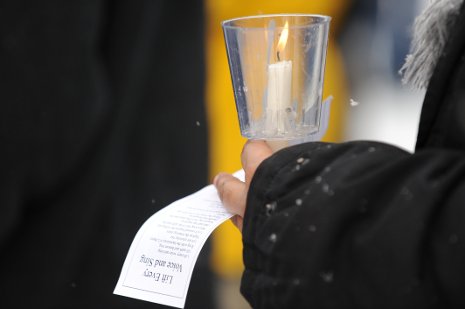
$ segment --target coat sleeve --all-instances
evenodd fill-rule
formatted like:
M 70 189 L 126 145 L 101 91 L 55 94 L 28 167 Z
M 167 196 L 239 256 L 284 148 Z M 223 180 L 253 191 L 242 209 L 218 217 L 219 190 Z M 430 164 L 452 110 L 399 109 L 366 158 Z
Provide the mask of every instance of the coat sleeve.
M 464 288 L 465 282 L 465 154 L 459 151 L 435 149 L 426 150 L 411 154 L 389 145 L 371 142 L 353 142 L 342 144 L 309 143 L 282 150 L 263 162 L 253 178 L 248 196 L 243 232 L 245 270 L 242 280 L 241 291 L 254 308 L 429 308 L 438 306 L 452 308 L 465 306 Z

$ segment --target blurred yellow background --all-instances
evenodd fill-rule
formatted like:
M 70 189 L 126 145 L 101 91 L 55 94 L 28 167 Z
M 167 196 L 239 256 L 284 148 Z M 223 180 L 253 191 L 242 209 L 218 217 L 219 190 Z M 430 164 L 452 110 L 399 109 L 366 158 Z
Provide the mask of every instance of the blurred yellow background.
M 207 82 L 206 86 L 209 135 L 210 177 L 212 178 L 219 172 L 233 172 L 241 168 L 240 159 L 240 153 L 245 140 L 240 133 L 225 47 L 221 25 L 221 21 L 232 18 L 251 15 L 281 13 L 308 13 L 332 16 L 324 85 L 324 98 L 330 95 L 334 96 L 331 111 L 331 118 L 328 132 L 324 139 L 328 141 L 339 141 L 343 135 L 345 108 L 348 102 L 347 91 L 347 84 L 341 54 L 335 38 L 340 28 L 351 1 L 324 1 L 290 0 L 283 1 L 273 0 L 206 0 L 206 40 Z M 215 231 L 213 238 L 212 266 L 215 272 L 223 278 L 239 278 L 243 269 L 241 235 L 229 221 Z

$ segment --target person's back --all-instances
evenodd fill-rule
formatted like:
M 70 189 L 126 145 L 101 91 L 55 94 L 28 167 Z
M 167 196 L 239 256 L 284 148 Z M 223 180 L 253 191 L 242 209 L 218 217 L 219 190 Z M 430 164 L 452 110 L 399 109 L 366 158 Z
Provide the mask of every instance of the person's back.
M 152 304 L 128 299 L 112 294 L 126 253 L 137 228 L 153 213 L 170 202 L 201 187 L 207 181 L 205 120 L 203 102 L 203 14 L 201 1 L 91 1 L 83 2 L 55 1 L 37 2 L 12 0 L 2 2 L 0 10 L 0 133 L 0 267 L 2 296 L 0 302 L 3 308 L 69 308 L 158 307 Z M 209 308 L 212 301 L 207 261 L 204 257 L 194 275 L 193 292 L 187 303 L 188 307 Z M 202 277 L 202 284 L 195 284 L 197 276 Z

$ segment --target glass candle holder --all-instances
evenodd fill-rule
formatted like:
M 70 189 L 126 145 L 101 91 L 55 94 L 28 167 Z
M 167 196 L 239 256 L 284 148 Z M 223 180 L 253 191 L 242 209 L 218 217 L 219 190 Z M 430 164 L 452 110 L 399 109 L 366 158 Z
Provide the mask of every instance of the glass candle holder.
M 248 139 L 281 140 L 300 139 L 319 131 L 324 72 L 330 20 L 329 16 L 296 14 L 288 15 L 281 14 L 245 17 L 227 20 L 222 23 L 241 134 Z

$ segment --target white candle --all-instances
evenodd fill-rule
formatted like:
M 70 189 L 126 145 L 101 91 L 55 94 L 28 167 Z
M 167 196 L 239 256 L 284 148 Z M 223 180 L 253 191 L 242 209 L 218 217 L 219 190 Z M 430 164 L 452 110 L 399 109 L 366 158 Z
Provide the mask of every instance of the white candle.
M 268 66 L 267 102 L 266 113 L 266 130 L 268 134 L 277 134 L 278 136 L 284 134 L 289 129 L 286 125 L 287 119 L 287 114 L 286 109 L 291 106 L 291 91 L 292 69 L 292 61 L 279 61 Z
M 268 76 L 267 91 L 267 102 L 265 110 L 265 131 L 268 136 L 273 137 L 279 137 L 285 134 L 290 129 L 288 123 L 288 110 L 291 106 L 292 74 L 292 61 L 280 59 L 286 45 L 288 37 L 288 23 L 286 22 L 277 46 L 277 62 L 268 65 L 267 72 Z

